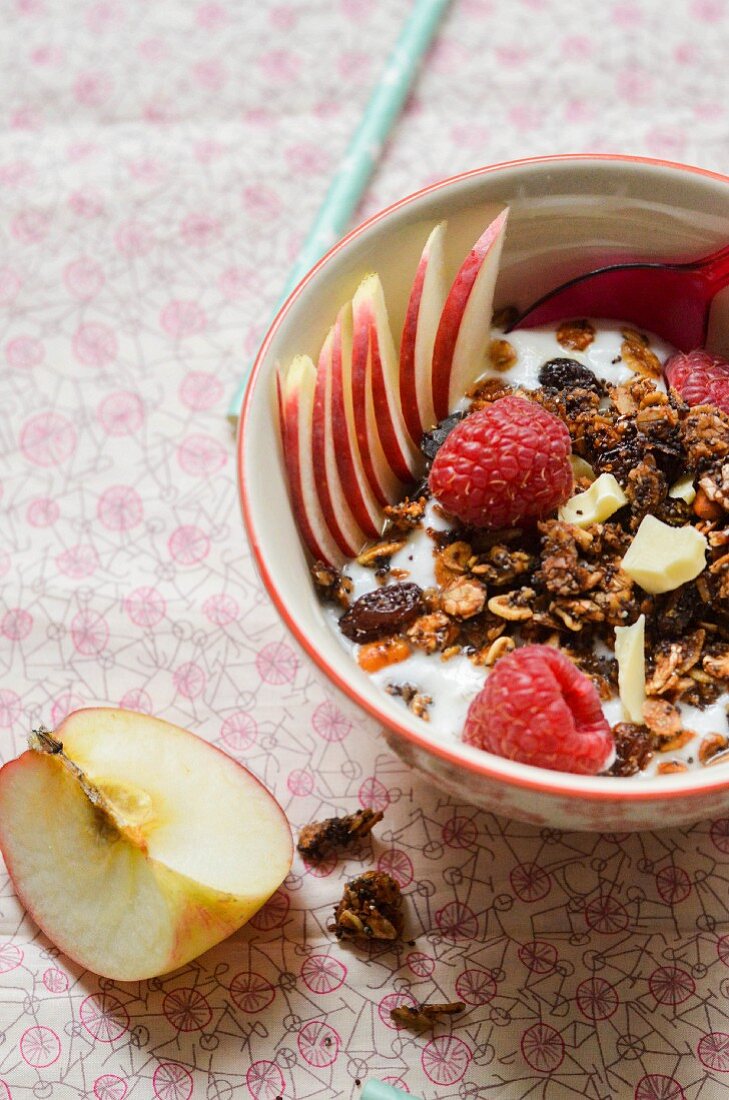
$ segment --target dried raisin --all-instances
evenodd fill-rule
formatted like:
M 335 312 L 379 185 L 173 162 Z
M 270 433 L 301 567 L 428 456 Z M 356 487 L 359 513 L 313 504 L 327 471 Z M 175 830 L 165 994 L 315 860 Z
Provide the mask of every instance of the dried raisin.
M 404 583 L 384 586 L 367 593 L 360 597 L 340 619 L 339 624 L 342 633 L 353 642 L 360 643 L 375 641 L 386 635 L 391 635 L 402 630 L 425 611 L 422 589 L 414 583 Z
M 544 363 L 539 372 L 538 381 L 543 387 L 559 390 L 566 390 L 578 388 L 592 390 L 601 396 L 603 392 L 603 385 L 592 371 L 572 358 L 555 358 Z

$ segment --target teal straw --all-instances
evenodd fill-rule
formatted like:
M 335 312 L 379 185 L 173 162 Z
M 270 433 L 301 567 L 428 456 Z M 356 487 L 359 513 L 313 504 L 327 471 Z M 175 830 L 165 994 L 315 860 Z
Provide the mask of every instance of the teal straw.
M 411 13 L 391 54 L 343 160 L 331 183 L 322 205 L 290 273 L 273 316 L 306 273 L 344 233 L 372 174 L 385 142 L 404 103 L 422 58 L 432 39 L 450 0 L 415 0 Z M 249 368 L 237 389 L 229 407 L 229 417 L 234 420 L 238 418 L 248 378 Z
M 417 1098 L 407 1093 L 402 1090 L 376 1080 L 370 1080 L 366 1084 L 359 1100 L 417 1100 Z

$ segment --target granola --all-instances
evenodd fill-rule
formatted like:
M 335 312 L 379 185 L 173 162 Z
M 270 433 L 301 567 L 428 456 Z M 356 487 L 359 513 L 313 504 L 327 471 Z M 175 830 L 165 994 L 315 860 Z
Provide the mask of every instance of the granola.
M 412 1030 L 421 1031 L 431 1028 L 440 1021 L 440 1017 L 457 1015 L 465 1010 L 465 1004 L 461 1001 L 449 1003 L 421 1003 L 413 1005 L 406 1003 L 397 1006 L 389 1012 L 392 1020 L 398 1027 L 404 1027 Z
M 335 908 L 334 919 L 328 928 L 340 939 L 398 940 L 402 938 L 403 928 L 402 899 L 399 886 L 392 877 L 384 872 L 369 870 L 347 882 L 341 899 Z
M 297 849 L 303 856 L 312 861 L 318 861 L 333 850 L 346 849 L 369 834 L 374 826 L 383 819 L 383 813 L 369 808 L 364 808 L 350 815 L 327 819 L 304 826 L 300 832 Z
M 564 422 L 571 437 L 576 493 L 604 474 L 613 474 L 628 501 L 604 521 L 579 526 L 552 516 L 531 529 L 481 530 L 457 523 L 429 495 L 427 481 L 399 505 L 390 507 L 383 537 L 360 555 L 359 566 L 387 571 L 387 587 L 408 589 L 399 602 L 393 590 L 387 600 L 402 607 L 401 622 L 388 613 L 387 637 L 398 636 L 409 649 L 397 679 L 389 668 L 378 674 L 383 688 L 433 725 L 440 711 L 452 722 L 450 699 L 463 709 L 495 663 L 517 646 L 530 642 L 558 646 L 594 682 L 613 728 L 617 754 L 609 774 L 667 773 L 729 759 L 726 703 L 729 699 L 729 416 L 711 405 L 689 408 L 674 391 L 665 392 L 660 362 L 670 351 L 636 329 L 613 325 L 614 353 L 607 367 L 600 324 L 578 319 L 552 330 L 550 352 L 522 367 L 523 332 L 511 333 L 507 342 L 496 332 L 490 348 L 490 373 L 470 389 L 465 406 L 426 433 L 421 449 L 429 462 L 462 416 L 513 393 L 545 407 Z M 623 558 L 646 515 L 672 527 L 694 526 L 707 540 L 706 566 L 699 576 L 664 594 L 649 594 L 622 567 Z M 646 620 L 646 703 L 641 723 L 621 721 L 615 648 L 615 628 L 632 625 L 643 614 Z M 354 589 L 347 591 L 347 577 L 318 582 L 325 596 L 349 608 L 342 625 L 360 615 L 359 635 L 373 641 L 373 615 L 360 614 L 358 602 L 368 590 L 360 569 Z M 589 356 L 602 354 L 597 372 Z M 383 581 L 381 574 L 371 579 L 369 589 Z

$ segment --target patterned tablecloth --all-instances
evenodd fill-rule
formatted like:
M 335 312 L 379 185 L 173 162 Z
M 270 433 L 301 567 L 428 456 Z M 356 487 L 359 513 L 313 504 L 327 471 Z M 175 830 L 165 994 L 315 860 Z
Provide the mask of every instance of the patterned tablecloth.
M 88 704 L 117 704 L 157 714 L 191 728 L 246 763 L 277 794 L 294 826 L 366 803 L 387 810 L 374 843 L 355 856 L 307 869 L 298 858 L 285 884 L 245 930 L 192 964 L 159 980 L 130 984 L 101 980 L 63 957 L 25 916 L 6 877 L 0 877 L 0 1099 L 188 1100 L 356 1097 L 369 1074 L 426 1097 L 710 1099 L 729 1095 L 729 818 L 647 835 L 570 835 L 495 819 L 415 781 L 355 712 L 344 711 L 284 630 L 253 572 L 239 516 L 226 400 L 263 331 L 266 316 L 408 7 L 404 0 L 164 0 L 6 0 L 2 13 L 0 336 L 0 578 L 0 757 L 20 752 L 28 727 Z M 509 156 L 591 150 L 659 155 L 729 172 L 727 81 L 729 6 L 724 0 L 510 0 L 456 0 L 361 212 L 369 212 L 435 178 Z M 373 864 L 392 872 L 405 890 L 412 944 L 361 950 L 335 944 L 325 925 L 346 876 Z M 394 1030 L 387 1010 L 402 1000 L 463 999 L 466 1014 L 423 1038 Z

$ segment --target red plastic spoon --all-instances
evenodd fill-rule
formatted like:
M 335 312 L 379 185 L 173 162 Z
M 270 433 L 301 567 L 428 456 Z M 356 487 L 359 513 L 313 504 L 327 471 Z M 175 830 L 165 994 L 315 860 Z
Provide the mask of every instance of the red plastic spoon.
M 576 277 L 547 293 L 522 313 L 509 329 L 530 328 L 577 316 L 602 317 L 628 321 L 658 335 L 682 351 L 688 351 L 703 346 L 706 338 L 710 308 L 715 295 L 729 284 L 729 245 L 716 253 L 689 263 L 635 262 L 607 266 Z

